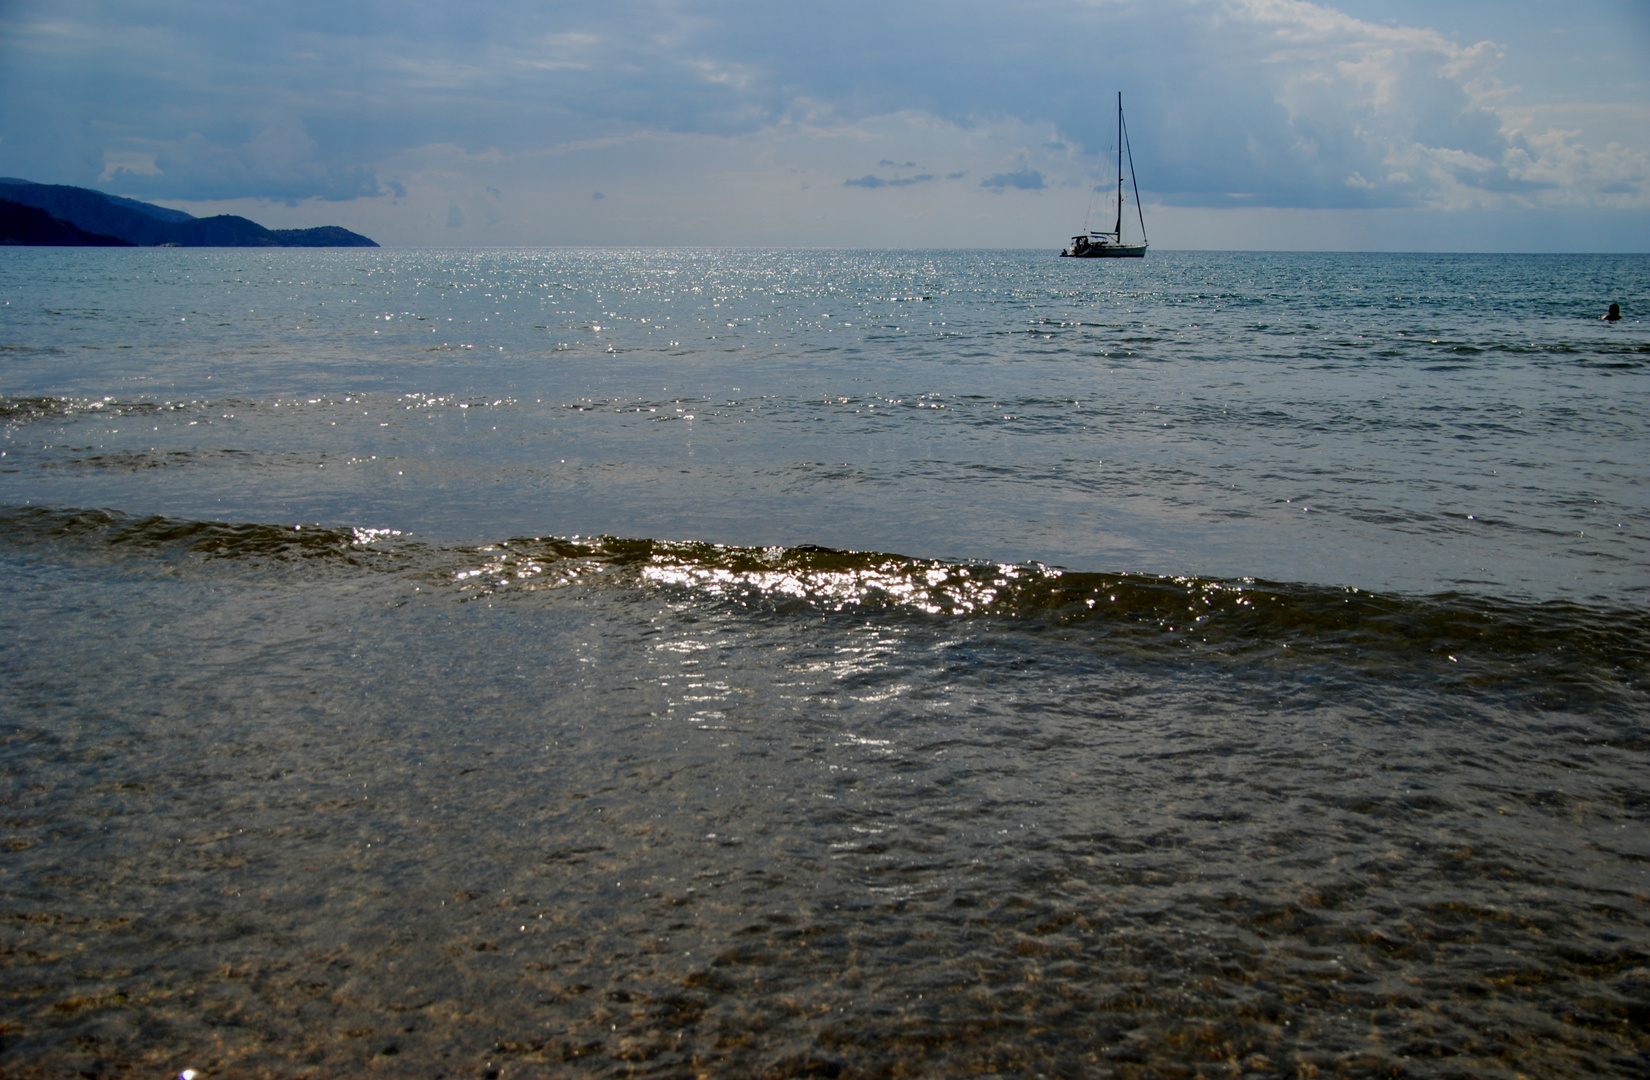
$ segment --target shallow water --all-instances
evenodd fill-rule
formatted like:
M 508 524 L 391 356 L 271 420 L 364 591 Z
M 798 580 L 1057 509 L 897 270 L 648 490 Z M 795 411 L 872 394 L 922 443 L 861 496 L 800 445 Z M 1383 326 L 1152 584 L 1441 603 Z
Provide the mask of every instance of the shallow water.
M 1414 592 L 1459 588 L 1507 597 L 1644 600 L 1650 551 L 1644 482 L 1650 327 L 1593 319 L 1601 297 L 1650 296 L 1646 258 L 1156 254 L 1143 266 L 1107 266 L 1018 253 L 693 252 L 141 252 L 96 256 L 38 249 L 7 255 L 3 337 L 8 405 L 0 500 L 232 520 L 371 525 L 478 543 L 514 535 L 624 535 L 759 545 L 804 543 L 955 559 L 1038 560 L 1077 569 L 1259 577 Z
M 1650 1064 L 1650 847 L 1646 844 L 1645 334 L 1575 316 L 1599 296 L 1645 296 L 1650 260 L 1166 255 L 1130 271 L 1001 253 L 250 253 L 5 252 L 0 654 L 0 946 L 7 1074 L 433 1075 L 1641 1075 Z

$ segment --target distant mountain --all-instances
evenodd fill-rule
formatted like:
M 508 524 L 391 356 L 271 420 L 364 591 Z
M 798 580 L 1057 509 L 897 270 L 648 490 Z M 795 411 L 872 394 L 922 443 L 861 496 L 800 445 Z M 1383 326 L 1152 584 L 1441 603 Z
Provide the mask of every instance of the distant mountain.
M 271 230 L 245 218 L 228 214 L 198 219 L 186 213 L 92 190 L 64 185 L 46 185 L 13 178 L 0 178 L 0 199 L 38 209 L 79 232 L 122 240 L 129 244 L 145 246 L 304 247 L 377 247 L 375 241 L 337 226 L 297 229 Z M 17 241 L 31 243 L 54 243 L 58 241 Z
M 135 246 L 132 242 L 115 236 L 92 233 L 57 218 L 39 208 L 0 198 L 0 244 L 36 246 Z

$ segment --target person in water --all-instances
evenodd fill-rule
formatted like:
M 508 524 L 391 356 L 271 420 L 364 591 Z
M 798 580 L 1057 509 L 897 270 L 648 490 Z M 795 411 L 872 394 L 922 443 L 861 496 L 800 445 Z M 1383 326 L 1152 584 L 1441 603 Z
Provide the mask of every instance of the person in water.
M 1621 320 L 1621 315 L 1619 303 L 1612 302 L 1609 306 L 1607 313 L 1599 318 L 1605 321 L 1613 322 Z

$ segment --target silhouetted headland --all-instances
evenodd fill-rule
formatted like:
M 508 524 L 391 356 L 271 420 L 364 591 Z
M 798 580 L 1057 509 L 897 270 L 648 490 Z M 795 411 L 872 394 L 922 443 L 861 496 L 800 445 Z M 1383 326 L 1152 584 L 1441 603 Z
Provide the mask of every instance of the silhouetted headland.
M 231 247 L 374 247 L 379 246 L 369 238 L 335 225 L 304 229 L 269 229 L 243 217 L 226 214 L 201 219 L 180 211 L 74 186 L 41 184 L 13 178 L 0 178 L 0 200 L 8 204 L 0 218 L 0 243 L 29 245 Z M 23 212 L 31 208 L 45 214 L 45 221 Z
M 35 246 L 135 246 L 132 242 L 115 236 L 89 232 L 53 216 L 44 210 L 0 197 L 0 244 Z

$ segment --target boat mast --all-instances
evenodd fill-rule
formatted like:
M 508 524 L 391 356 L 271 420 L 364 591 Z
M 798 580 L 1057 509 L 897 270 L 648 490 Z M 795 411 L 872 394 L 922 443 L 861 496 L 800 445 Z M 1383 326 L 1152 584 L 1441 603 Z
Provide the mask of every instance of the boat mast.
M 1123 143 L 1121 92 L 1118 91 L 1118 138 L 1117 142 L 1118 162 L 1118 180 L 1117 213 L 1114 231 L 1118 243 L 1121 243 L 1121 224 L 1124 194 L 1122 169 Z

